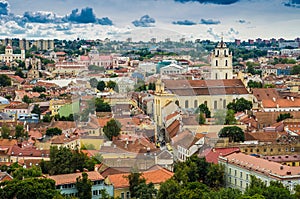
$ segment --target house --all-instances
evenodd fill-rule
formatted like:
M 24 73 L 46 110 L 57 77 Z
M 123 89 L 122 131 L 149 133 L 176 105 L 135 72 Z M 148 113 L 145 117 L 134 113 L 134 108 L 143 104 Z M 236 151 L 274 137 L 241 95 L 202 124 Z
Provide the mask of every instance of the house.
M 187 68 L 189 67 L 185 66 L 178 65 L 174 63 L 171 64 L 166 66 L 165 66 L 161 68 L 160 69 L 160 74 L 163 75 L 181 74 L 187 72 Z
M 54 136 L 51 140 L 51 146 L 55 146 L 59 148 L 58 149 L 61 147 L 66 147 L 72 149 L 72 150 L 79 149 L 81 148 L 81 144 L 80 139 L 76 136 L 58 135 L 60 136 Z
M 171 144 L 173 148 L 174 159 L 177 160 L 182 161 L 186 161 L 188 157 L 190 157 L 198 151 L 200 147 L 204 145 L 204 139 L 205 135 L 203 134 L 194 134 L 189 130 L 186 129 L 182 132 L 173 137 L 172 140 Z
M 5 181 L 9 181 L 13 180 L 13 177 L 6 172 L 0 172 L 0 183 Z
M 60 191 L 61 194 L 69 196 L 78 196 L 77 194 L 78 192 L 75 185 L 76 183 L 76 179 L 82 176 L 82 175 L 81 171 L 77 173 L 65 174 L 49 176 L 45 177 L 55 181 L 55 185 L 57 190 Z M 102 196 L 101 195 L 101 190 L 105 189 L 107 193 L 111 196 L 113 196 L 113 187 L 109 185 L 106 184 L 102 175 L 96 171 L 86 171 L 88 172 L 84 172 L 88 175 L 88 179 L 93 183 L 92 186 L 92 199 L 97 199 Z
M 299 173 L 300 167 L 298 166 L 293 167 L 281 164 L 268 159 L 259 158 L 251 155 L 247 155 L 240 152 L 236 152 L 228 155 L 219 157 L 219 163 L 225 167 L 225 177 L 226 187 L 234 188 L 245 192 L 246 187 L 250 185 L 251 181 L 250 176 L 254 176 L 264 182 L 268 186 L 271 181 L 276 181 L 280 182 L 292 192 L 293 192 L 296 185 L 300 184 L 300 177 Z
M 123 199 L 130 199 L 129 182 L 127 176 L 131 175 L 129 174 L 131 173 L 123 173 L 119 174 L 116 174 L 108 175 L 106 179 L 105 180 L 106 183 L 113 186 L 114 198 L 119 197 Z M 147 184 L 151 182 L 152 184 L 153 182 L 155 189 L 159 189 L 161 183 L 162 183 L 171 178 L 174 174 L 173 172 L 169 171 L 166 169 L 156 165 L 156 166 L 151 167 L 149 170 L 142 172 L 141 178 L 145 178 Z

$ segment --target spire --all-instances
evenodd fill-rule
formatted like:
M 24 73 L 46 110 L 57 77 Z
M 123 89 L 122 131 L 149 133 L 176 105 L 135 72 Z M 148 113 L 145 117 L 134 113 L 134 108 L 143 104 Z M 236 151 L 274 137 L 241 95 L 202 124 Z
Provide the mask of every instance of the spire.
M 224 45 L 223 38 L 223 33 L 222 31 L 221 40 L 221 48 L 223 48 L 223 43 Z

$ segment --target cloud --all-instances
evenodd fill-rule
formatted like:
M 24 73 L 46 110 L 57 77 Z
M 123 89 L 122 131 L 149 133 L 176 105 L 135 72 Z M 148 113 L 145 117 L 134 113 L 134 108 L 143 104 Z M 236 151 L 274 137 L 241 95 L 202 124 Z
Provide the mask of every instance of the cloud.
M 153 27 L 155 22 L 155 19 L 150 17 L 149 15 L 146 15 L 142 16 L 139 20 L 135 20 L 131 23 L 136 27 Z
M 220 40 L 221 37 L 217 34 L 215 33 L 214 32 L 212 28 L 209 28 L 207 31 L 207 33 L 213 37 L 215 41 L 216 40 Z
M 241 0 L 175 0 L 175 2 L 185 3 L 190 2 L 197 2 L 203 4 L 212 4 L 227 5 L 233 4 Z
M 71 24 L 59 24 L 54 27 L 56 31 L 68 31 L 72 29 L 72 28 Z
M 218 20 L 216 20 L 216 21 L 212 19 L 201 19 L 200 22 L 200 24 L 211 25 L 216 25 L 222 23 Z
M 289 1 L 284 3 L 285 6 L 290 7 L 300 8 L 300 0 L 289 0 Z
M 228 32 L 228 35 L 238 35 L 239 33 L 240 32 L 232 28 L 230 28 Z
M 23 19 L 25 22 L 36 23 L 57 23 L 61 22 L 61 18 L 57 17 L 55 13 L 51 12 L 40 11 L 34 12 L 28 12 L 28 11 L 23 14 Z
M 0 0 L 0 15 L 8 15 L 9 13 L 9 3 L 6 1 Z
M 172 23 L 176 25 L 185 25 L 192 26 L 190 25 L 195 25 L 198 23 L 188 20 L 185 20 L 181 21 L 173 21 Z
M 244 24 L 250 24 L 250 22 L 243 19 L 240 19 L 236 21 L 237 23 Z

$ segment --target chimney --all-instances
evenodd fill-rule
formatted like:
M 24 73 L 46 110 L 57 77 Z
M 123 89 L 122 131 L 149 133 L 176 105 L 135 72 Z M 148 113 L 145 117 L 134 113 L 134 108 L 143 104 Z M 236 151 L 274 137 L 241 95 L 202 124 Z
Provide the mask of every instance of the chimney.
M 80 170 L 78 169 L 76 169 L 76 173 L 80 173 Z
M 280 166 L 280 170 L 283 170 L 284 167 L 282 166 Z
M 83 169 L 84 172 L 88 172 L 88 169 L 84 168 Z

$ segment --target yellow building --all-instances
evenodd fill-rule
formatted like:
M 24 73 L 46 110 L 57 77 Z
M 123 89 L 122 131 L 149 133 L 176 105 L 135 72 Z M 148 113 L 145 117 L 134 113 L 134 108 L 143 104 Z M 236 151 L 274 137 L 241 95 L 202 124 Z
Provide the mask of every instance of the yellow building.
M 65 104 L 66 106 L 66 101 L 64 100 L 59 100 L 51 99 L 49 105 L 49 109 L 51 112 L 51 116 L 54 116 L 58 114 L 59 112 L 60 107 L 64 106 Z

